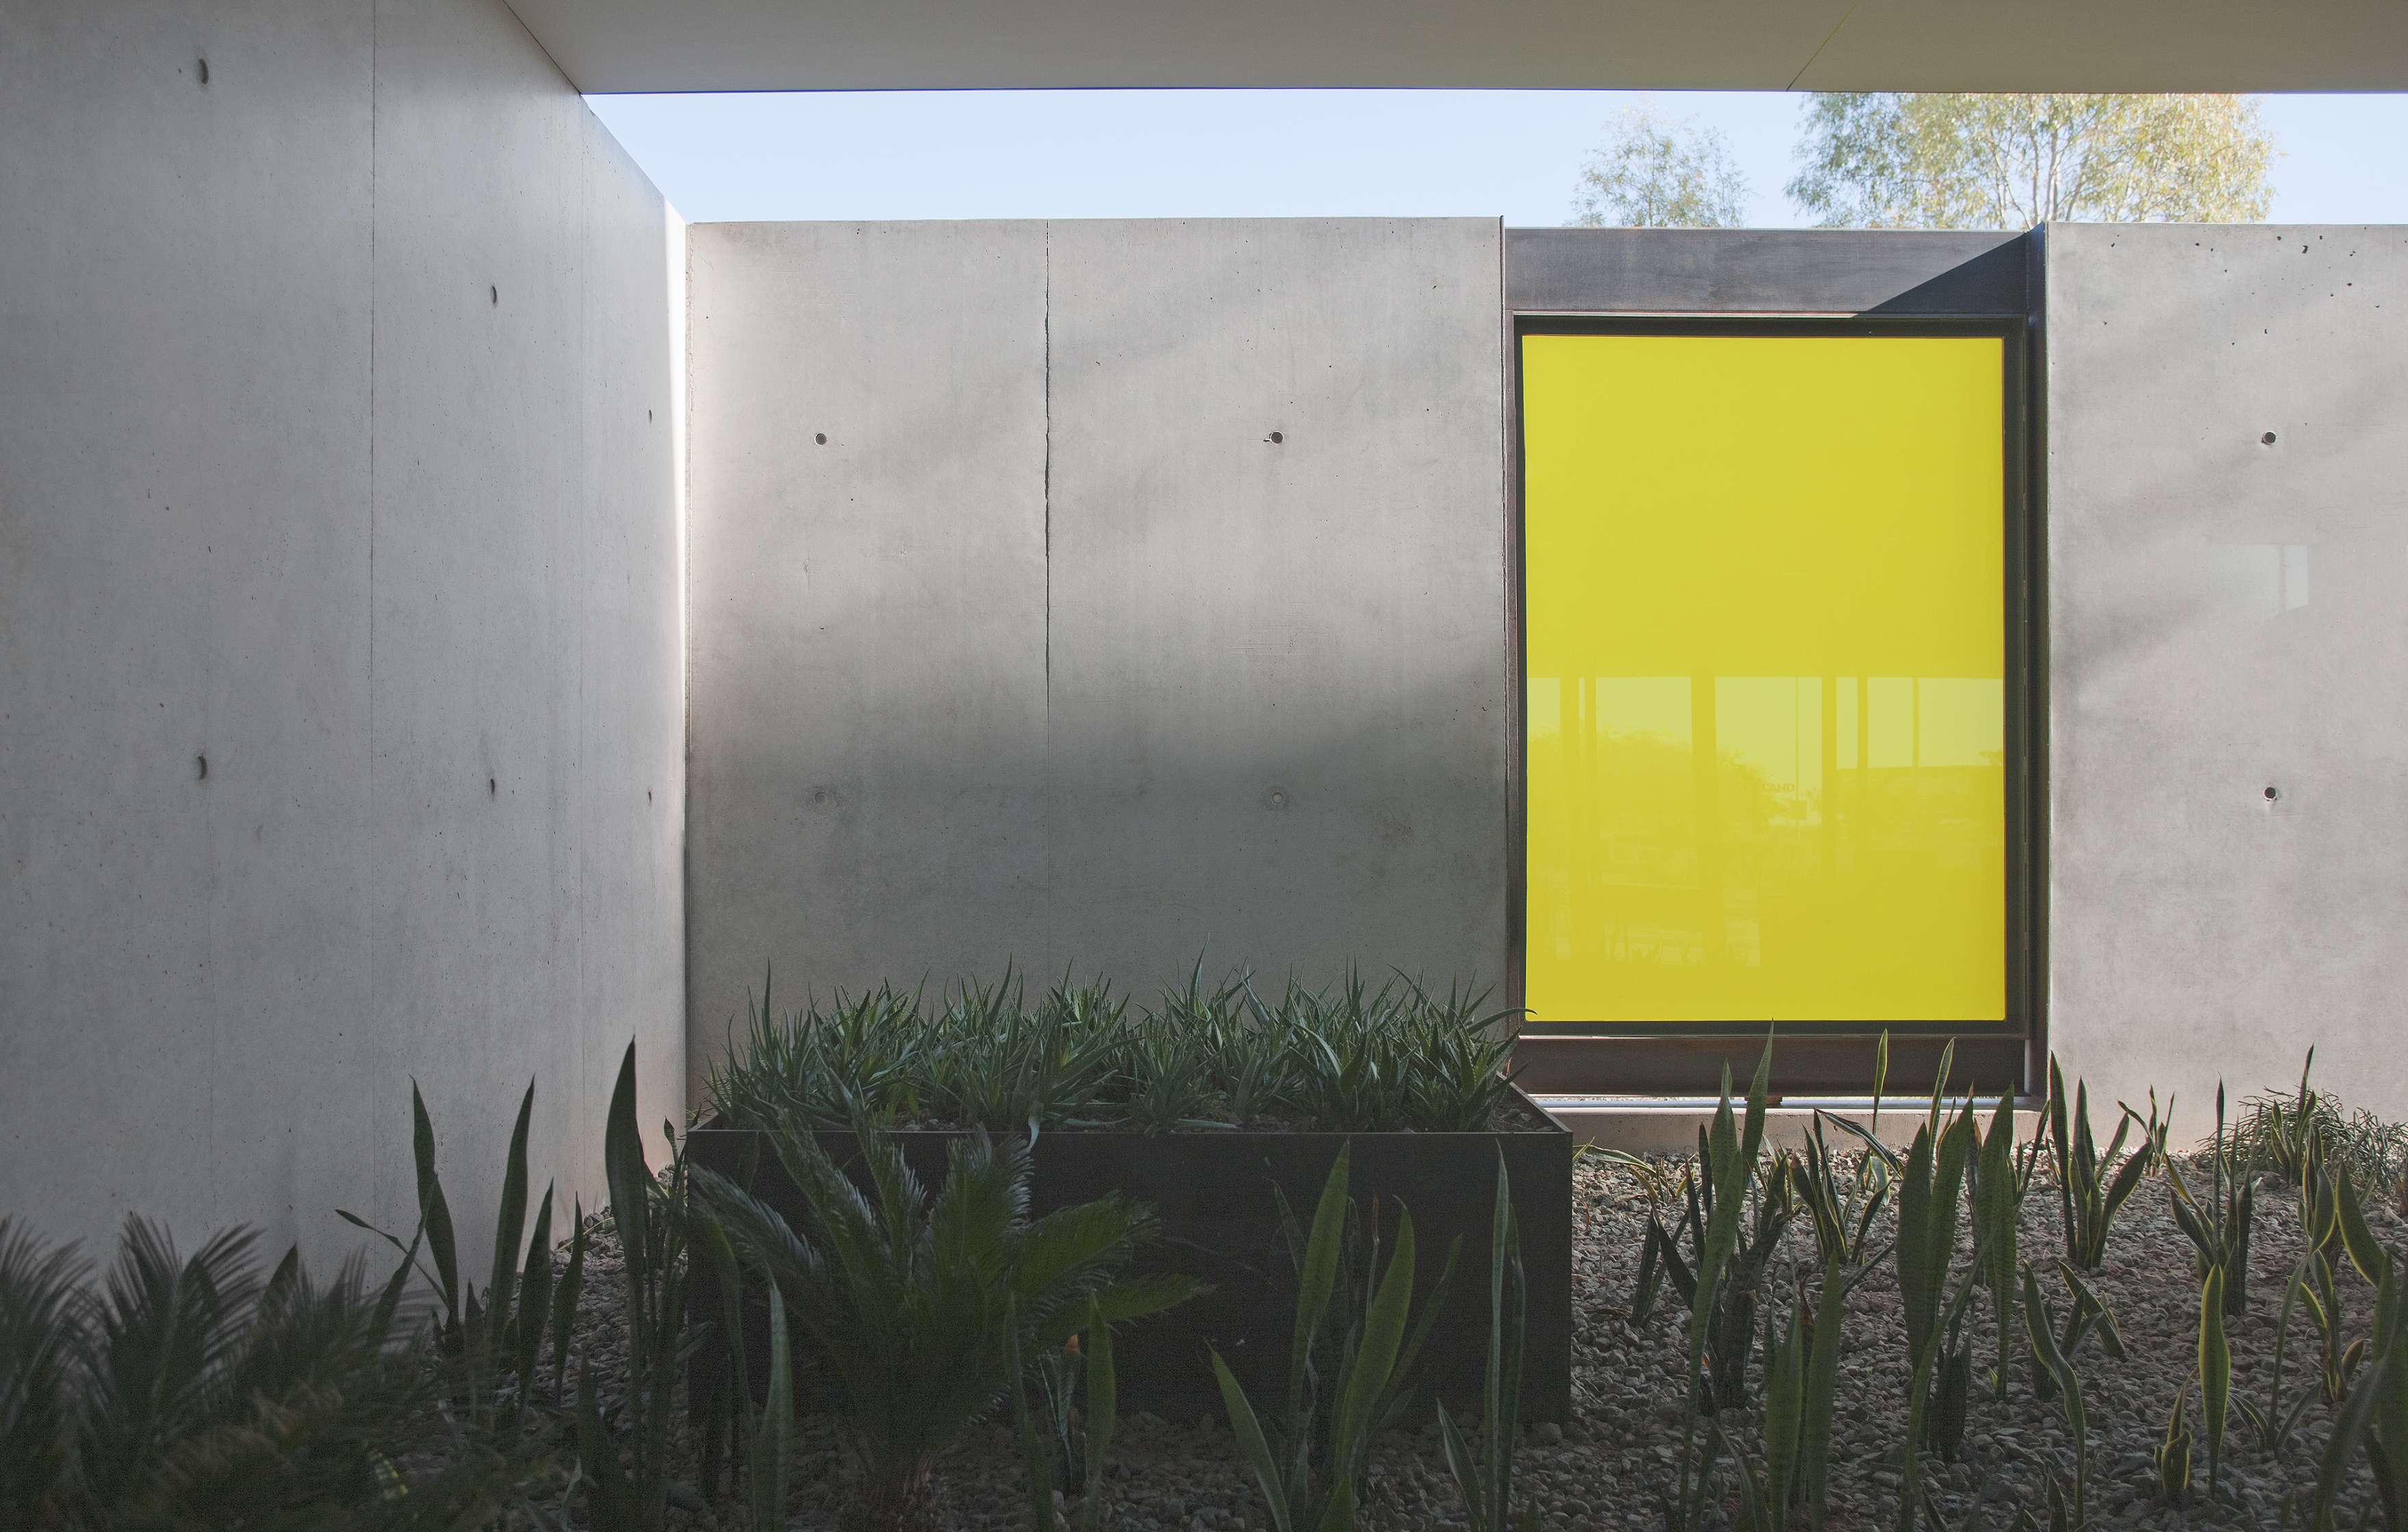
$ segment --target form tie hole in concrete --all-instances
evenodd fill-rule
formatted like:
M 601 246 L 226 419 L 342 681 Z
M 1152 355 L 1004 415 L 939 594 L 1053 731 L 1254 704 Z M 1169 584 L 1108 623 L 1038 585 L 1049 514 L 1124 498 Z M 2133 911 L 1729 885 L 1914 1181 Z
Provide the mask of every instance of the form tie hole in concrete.
M 815 444 L 823 446 L 826 444 L 827 438 L 825 433 L 816 433 L 814 438 Z
M 1289 799 L 1286 790 L 1275 786 L 1268 790 L 1264 798 L 1266 807 L 1275 811 L 1283 810 L 1288 807 Z
M 2272 785 L 2267 785 L 2263 791 L 2263 796 L 2266 801 L 2271 804 L 2276 801 L 2279 797 L 2278 789 Z
M 1284 441 L 1283 433 L 1278 430 L 1274 430 L 1269 433 L 1268 439 L 1270 443 L 1276 445 L 1281 444 Z
M 196 780 L 205 780 L 208 774 L 208 764 L 205 754 L 198 754 L 196 758 Z
M 2276 433 L 2268 430 L 2260 437 L 2261 444 L 2269 446 L 2274 445 L 2277 440 Z

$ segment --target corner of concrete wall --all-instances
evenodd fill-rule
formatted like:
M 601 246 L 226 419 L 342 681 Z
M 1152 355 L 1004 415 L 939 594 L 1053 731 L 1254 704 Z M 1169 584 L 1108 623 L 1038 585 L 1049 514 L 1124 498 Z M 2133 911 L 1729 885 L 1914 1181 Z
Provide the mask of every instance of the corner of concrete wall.
M 2397 1067 L 2398 998 L 2408 987 L 2408 804 L 2398 785 L 2408 753 L 2408 630 L 2398 615 L 2408 559 L 2408 227 L 2054 225 L 2045 230 L 2051 1046 L 2106 1101 L 2179 1093 L 2184 1136 L 2205 1133 L 2219 1079 L 2234 1097 L 2291 1084 L 2311 1044 L 2321 1081 L 2353 1104 L 2408 1116 L 2408 1075 Z
M 679 602 L 673 216 L 498 0 L 268 0 L 96 8 L 39 0 L 0 14 L 0 1120 L 33 1177 L 13 1204 L 48 1235 L 105 1238 L 126 1211 L 167 1222 L 187 1237 L 236 1221 L 320 1254 L 351 1242 L 334 1208 L 409 1223 L 408 1087 L 423 1085 L 466 1238 L 491 1200 L 519 1091 L 535 1079 L 537 1177 L 598 1202 L 600 1119 L 622 1047 L 636 1037 L 650 1123 L 682 1100 L 682 626 Z

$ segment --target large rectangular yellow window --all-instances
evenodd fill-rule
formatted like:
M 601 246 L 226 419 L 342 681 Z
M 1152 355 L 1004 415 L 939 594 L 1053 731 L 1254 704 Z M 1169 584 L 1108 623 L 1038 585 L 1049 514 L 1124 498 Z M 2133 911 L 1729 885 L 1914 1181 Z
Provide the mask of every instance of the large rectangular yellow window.
M 2003 359 L 1997 336 L 1588 333 L 1522 336 L 1526 711 L 1525 1001 L 1539 1023 L 2001 1022 L 2007 1006 Z

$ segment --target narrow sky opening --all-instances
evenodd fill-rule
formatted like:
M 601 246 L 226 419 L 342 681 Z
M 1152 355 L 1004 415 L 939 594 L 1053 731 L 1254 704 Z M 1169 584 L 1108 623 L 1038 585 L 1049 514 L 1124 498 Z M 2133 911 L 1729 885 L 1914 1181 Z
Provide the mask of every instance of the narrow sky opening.
M 592 107 L 681 211 L 693 222 L 1053 217 L 1500 216 L 1513 225 L 1559 225 L 1572 215 L 1577 173 L 1612 122 L 1633 105 L 1721 131 L 1749 180 L 1749 222 L 1771 228 L 1811 222 L 1785 195 L 1806 97 L 1778 93 L 1164 90 L 765 93 L 590 96 Z M 2267 96 L 2263 113 L 2280 151 L 2273 173 L 2275 222 L 2408 223 L 2408 94 Z

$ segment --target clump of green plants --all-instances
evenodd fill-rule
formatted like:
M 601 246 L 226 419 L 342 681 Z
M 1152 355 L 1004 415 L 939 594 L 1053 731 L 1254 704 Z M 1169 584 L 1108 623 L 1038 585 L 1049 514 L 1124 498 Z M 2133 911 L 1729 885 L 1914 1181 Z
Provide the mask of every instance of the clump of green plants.
M 1436 1407 L 1447 1465 L 1462 1499 L 1471 1532 L 1526 1532 L 1539 1524 L 1534 1507 L 1514 1511 L 1512 1489 L 1527 1311 L 1527 1288 L 1507 1170 L 1501 1150 L 1498 1153 L 1490 1256 L 1489 1341 L 1484 1370 L 1479 1445 L 1476 1450 L 1440 1400 Z
M 707 1082 L 711 1107 L 730 1125 L 763 1128 L 792 1123 L 841 1131 L 856 1122 L 982 1129 L 1000 1138 L 1071 1128 L 1161 1133 L 1265 1124 L 1334 1131 L 1484 1132 L 1510 1095 L 1507 1070 L 1515 1039 L 1514 1013 L 1489 1008 L 1485 992 L 1454 986 L 1440 994 L 1401 975 L 1373 988 L 1357 973 L 1325 990 L 1291 981 L 1274 1001 L 1260 996 L 1243 974 L 1209 988 L 1197 964 L 1184 987 L 1166 992 L 1153 1007 L 1134 1007 L 1104 982 L 1060 981 L 1033 1000 L 1012 971 L 995 983 L 962 983 L 937 998 L 888 985 L 783 1014 L 773 1009 L 769 981 L 749 1009 L 743 1035 Z
M 2309 1157 L 2310 1144 L 2324 1162 L 2344 1167 L 2362 1189 L 2393 1188 L 2408 1172 L 2408 1124 L 2391 1122 L 2362 1109 L 2350 1109 L 2329 1094 L 2310 1086 L 2315 1050 L 2311 1048 L 2296 1091 L 2261 1094 L 2245 1098 L 2233 1132 L 2233 1151 L 2254 1170 L 2272 1171 L 2286 1184 L 2307 1190 L 2315 1167 Z
M 1274 1532 L 1352 1532 L 1368 1476 L 1371 1442 L 1403 1410 L 1415 1360 L 1440 1307 L 1435 1298 L 1423 1304 L 1418 1321 L 1412 1318 L 1416 1244 L 1410 1210 L 1398 1210 L 1395 1246 L 1383 1266 L 1377 1231 L 1358 1244 L 1359 1222 L 1350 1196 L 1351 1146 L 1340 1149 L 1317 1203 L 1309 1231 L 1295 1249 L 1297 1290 L 1285 1393 L 1279 1413 L 1266 1421 L 1217 1350 L 1211 1360 L 1232 1430 L 1268 1505 Z M 1452 1249 L 1439 1285 L 1443 1290 L 1455 1262 Z
M 863 1525 L 874 1529 L 911 1529 L 931 1524 L 936 1455 L 995 1408 L 1020 1377 L 1022 1360 L 1062 1346 L 1072 1335 L 1150 1314 L 1191 1296 L 1197 1285 L 1184 1277 L 1125 1278 L 1123 1268 L 1154 1234 L 1147 1210 L 1116 1195 L 1032 1219 L 1028 1214 L 1029 1167 L 1024 1144 L 977 1131 L 953 1146 L 944 1183 L 932 1195 L 910 1169 L 895 1138 L 867 1121 L 856 1121 L 866 1192 L 801 1124 L 770 1130 L 769 1145 L 808 1210 L 799 1227 L 737 1182 L 701 1168 L 692 1172 L 698 1198 L 752 1280 L 775 1286 L 791 1326 L 832 1389 L 829 1401 Z
M 2145 1120 L 2128 1107 L 2121 1108 L 2116 1128 L 2103 1153 L 2097 1147 L 2091 1127 L 2086 1084 L 2078 1081 L 2070 1097 L 2059 1065 L 2052 1055 L 2042 1124 L 2059 1197 L 2067 1258 L 2077 1270 L 2096 1273 L 2103 1261 L 2107 1236 L 2116 1213 L 2134 1192 L 2163 1146 L 2164 1131 L 2154 1102 Z M 2131 1154 L 2124 1153 L 2128 1138 L 2136 1124 L 2143 1133 Z
M 251 1230 L 223 1230 L 185 1256 L 161 1228 L 129 1217 L 115 1258 L 96 1286 L 72 1247 L 51 1247 L 0 1219 L 0 1522 L 12 1527 L 332 1525 L 407 1529 L 486 1524 L 503 1515 L 543 1473 L 542 1454 L 516 1437 L 488 1433 L 437 1408 L 459 1377 L 425 1342 L 425 1330 L 402 1301 L 409 1265 L 373 1285 L 356 1256 L 322 1282 L 290 1252 L 263 1280 Z

